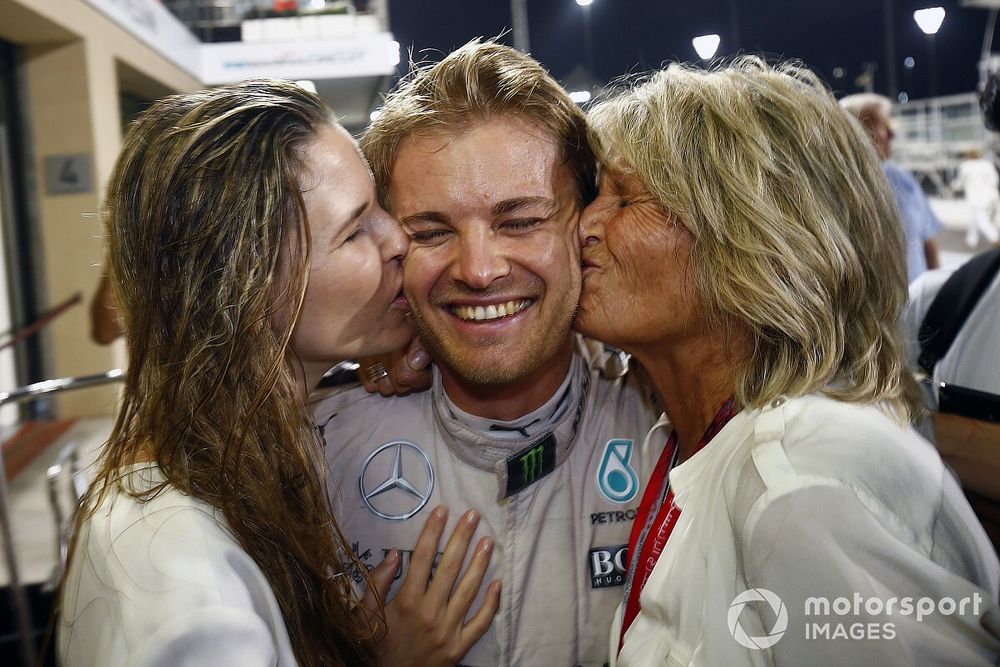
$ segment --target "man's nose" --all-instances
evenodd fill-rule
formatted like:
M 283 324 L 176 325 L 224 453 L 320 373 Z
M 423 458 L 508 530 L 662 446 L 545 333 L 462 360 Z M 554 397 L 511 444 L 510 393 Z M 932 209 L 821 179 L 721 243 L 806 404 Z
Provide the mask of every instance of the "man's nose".
M 473 289 L 484 289 L 496 280 L 510 274 L 511 266 L 504 243 L 486 230 L 478 230 L 463 237 L 459 247 L 459 256 L 455 264 L 457 273 L 454 277 Z

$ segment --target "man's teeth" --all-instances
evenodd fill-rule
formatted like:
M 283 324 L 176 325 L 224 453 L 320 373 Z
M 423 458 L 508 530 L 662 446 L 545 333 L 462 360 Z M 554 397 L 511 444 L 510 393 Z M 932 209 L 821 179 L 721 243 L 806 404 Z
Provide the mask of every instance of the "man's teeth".
M 525 308 L 532 302 L 529 298 L 524 300 L 514 301 L 493 305 L 483 306 L 457 306 L 451 308 L 452 312 L 461 319 L 468 321 L 479 321 L 496 319 L 516 314 Z

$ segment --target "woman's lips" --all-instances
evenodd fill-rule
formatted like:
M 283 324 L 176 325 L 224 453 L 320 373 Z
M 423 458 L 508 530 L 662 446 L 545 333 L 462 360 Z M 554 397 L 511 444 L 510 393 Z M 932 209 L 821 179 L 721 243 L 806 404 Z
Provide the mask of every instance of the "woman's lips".
M 400 291 L 391 303 L 391 307 L 397 309 L 409 312 L 411 309 L 408 299 L 402 291 Z

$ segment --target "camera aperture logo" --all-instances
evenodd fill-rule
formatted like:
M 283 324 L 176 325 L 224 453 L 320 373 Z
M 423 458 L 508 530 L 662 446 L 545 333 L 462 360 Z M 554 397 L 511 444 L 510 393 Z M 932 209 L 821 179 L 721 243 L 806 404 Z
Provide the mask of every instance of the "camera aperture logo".
M 788 615 L 786 607 L 780 597 L 771 591 L 763 588 L 755 588 L 744 591 L 737 596 L 730 605 L 727 618 L 729 630 L 736 641 L 743 646 L 749 649 L 766 649 L 777 643 L 785 633 L 788 623 Z M 744 608 L 751 602 L 768 602 L 776 618 L 774 625 L 765 636 L 749 636 L 739 622 L 740 616 Z

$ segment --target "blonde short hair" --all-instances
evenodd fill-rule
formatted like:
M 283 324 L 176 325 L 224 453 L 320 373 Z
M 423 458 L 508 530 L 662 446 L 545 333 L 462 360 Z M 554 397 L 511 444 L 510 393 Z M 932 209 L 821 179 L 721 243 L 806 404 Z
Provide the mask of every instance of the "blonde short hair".
M 490 41 L 473 40 L 448 55 L 438 63 L 421 67 L 413 64 L 413 72 L 386 99 L 380 113 L 365 133 L 361 146 L 372 167 L 381 200 L 388 208 L 387 190 L 396 152 L 401 141 L 407 137 L 461 132 L 476 123 L 506 115 L 520 116 L 553 136 L 562 148 L 564 160 L 569 166 L 578 188 L 580 205 L 587 203 L 592 196 L 595 185 L 596 160 L 588 143 L 585 116 L 564 90 L 536 60 L 512 48 Z
M 735 393 L 741 404 L 757 408 L 779 396 L 820 391 L 840 400 L 881 403 L 905 418 L 913 401 L 913 380 L 905 371 L 899 318 L 906 298 L 906 276 L 897 211 L 869 137 L 840 108 L 829 90 L 807 69 L 792 63 L 770 66 L 757 57 L 743 57 L 710 72 L 676 64 L 628 87 L 590 112 L 591 137 L 602 163 L 613 164 L 636 174 L 665 209 L 693 234 L 692 275 L 708 320 L 731 337 L 737 330 L 750 334 L 749 349 L 737 368 Z

